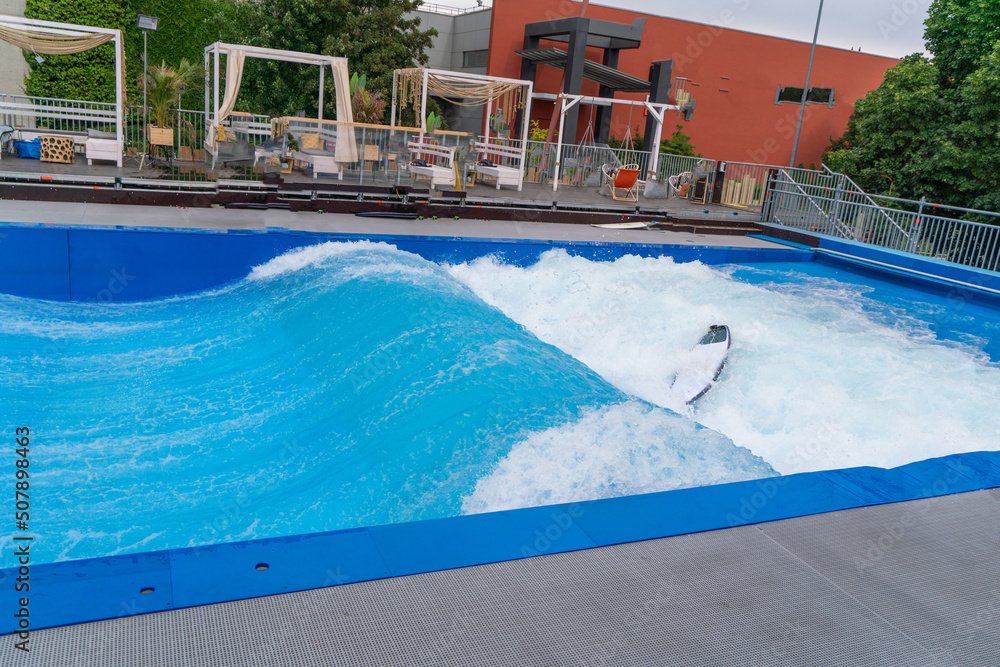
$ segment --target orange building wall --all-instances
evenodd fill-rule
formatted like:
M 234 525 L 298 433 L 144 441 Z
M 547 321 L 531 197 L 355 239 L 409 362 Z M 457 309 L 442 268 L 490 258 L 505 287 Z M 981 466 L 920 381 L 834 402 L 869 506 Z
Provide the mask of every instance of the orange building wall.
M 664 139 L 681 123 L 700 155 L 722 160 L 784 165 L 789 162 L 800 105 L 774 103 L 778 85 L 802 87 L 805 78 L 811 44 L 601 6 L 588 5 L 587 18 L 630 24 L 638 17 L 647 18 L 640 48 L 620 51 L 619 70 L 647 80 L 651 61 L 674 59 L 673 77 L 687 77 L 692 83 L 690 90 L 697 103 L 692 121 L 686 123 L 673 111 L 664 120 Z M 817 46 L 810 87 L 834 87 L 836 103 L 832 109 L 820 104 L 807 104 L 796 162 L 819 165 L 822 153 L 832 139 L 843 135 L 855 101 L 880 84 L 886 70 L 900 62 L 896 59 L 829 47 Z M 514 52 L 523 46 L 524 24 L 579 15 L 580 4 L 566 0 L 494 0 L 487 73 L 496 76 L 520 78 L 521 60 Z M 556 94 L 562 72 L 549 66 L 539 65 L 535 91 Z M 611 135 L 624 137 L 630 110 L 619 104 L 612 118 Z M 536 100 L 532 116 L 547 128 L 553 104 Z M 591 106 L 581 108 L 578 126 L 582 136 L 591 118 Z M 645 120 L 640 107 L 632 111 L 632 129 L 639 125 L 641 133 Z M 598 84 L 584 80 L 584 95 L 597 95 Z M 600 62 L 601 49 L 588 49 L 588 58 Z M 642 100 L 645 95 L 620 93 L 615 97 Z M 565 43 L 542 41 L 541 46 L 565 47 Z M 722 15 L 720 21 L 733 20 Z

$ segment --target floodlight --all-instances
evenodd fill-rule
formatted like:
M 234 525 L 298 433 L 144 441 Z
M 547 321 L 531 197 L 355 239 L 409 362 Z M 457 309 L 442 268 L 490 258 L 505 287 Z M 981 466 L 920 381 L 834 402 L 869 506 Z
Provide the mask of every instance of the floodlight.
M 149 31 L 156 31 L 158 27 L 159 17 L 137 14 L 136 25 L 143 33 L 143 121 L 144 131 L 148 133 L 148 108 L 147 95 L 148 81 L 147 38 Z M 146 156 L 146 144 L 144 140 L 143 160 L 139 164 L 141 169 Z
M 157 17 L 150 16 L 139 14 L 136 20 L 136 25 L 139 29 L 144 30 L 156 31 L 158 27 L 159 18 Z

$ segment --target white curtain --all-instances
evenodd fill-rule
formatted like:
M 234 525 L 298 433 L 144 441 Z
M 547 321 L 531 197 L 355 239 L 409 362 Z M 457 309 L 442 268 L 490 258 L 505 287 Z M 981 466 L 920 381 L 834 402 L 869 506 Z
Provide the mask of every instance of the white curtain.
M 214 147 L 216 143 L 216 126 L 222 124 L 232 112 L 241 86 L 245 54 L 242 50 L 232 50 L 227 52 L 226 83 L 224 98 L 221 107 L 218 112 L 218 116 L 208 130 L 208 143 Z
M 332 67 L 336 93 L 337 121 L 346 122 L 353 122 L 353 114 L 350 97 L 350 82 L 347 61 L 343 59 L 332 62 Z M 354 127 L 338 125 L 335 155 L 335 161 L 339 163 L 352 163 L 358 161 L 358 153 Z

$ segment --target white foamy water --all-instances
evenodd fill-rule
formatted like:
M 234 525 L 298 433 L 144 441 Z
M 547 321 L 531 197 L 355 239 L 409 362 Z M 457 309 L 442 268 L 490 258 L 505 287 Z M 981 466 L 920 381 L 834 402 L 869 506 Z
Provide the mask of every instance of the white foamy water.
M 863 309 L 866 287 L 821 280 L 769 289 L 732 279 L 727 272 L 697 263 L 677 264 L 668 258 L 644 259 L 630 256 L 611 263 L 598 263 L 550 250 L 532 267 L 520 268 L 485 259 L 448 268 L 452 275 L 534 334 L 587 364 L 625 392 L 690 416 L 762 457 L 782 474 L 867 465 L 889 467 L 952 453 L 996 449 L 1000 439 L 1000 370 L 973 347 L 937 341 L 922 322 L 887 309 L 875 315 Z M 619 484 L 634 490 L 647 488 L 654 463 L 649 458 L 628 473 L 620 466 L 636 443 L 617 441 L 615 421 L 625 424 L 629 416 L 614 410 L 566 428 L 564 434 L 544 434 L 524 440 L 478 486 L 465 508 L 491 509 L 573 498 L 572 489 L 597 487 L 612 469 Z M 713 324 L 729 324 L 733 340 L 729 360 L 717 385 L 692 407 L 686 407 L 669 389 L 674 372 L 698 339 Z M 594 439 L 582 433 L 593 427 L 609 437 Z
M 463 512 L 472 513 L 621 496 L 746 480 L 748 463 L 755 458 L 747 450 L 733 447 L 727 439 L 699 426 L 689 419 L 636 400 L 589 412 L 576 422 L 530 435 L 501 460 L 493 472 L 478 482 L 472 494 L 463 500 Z

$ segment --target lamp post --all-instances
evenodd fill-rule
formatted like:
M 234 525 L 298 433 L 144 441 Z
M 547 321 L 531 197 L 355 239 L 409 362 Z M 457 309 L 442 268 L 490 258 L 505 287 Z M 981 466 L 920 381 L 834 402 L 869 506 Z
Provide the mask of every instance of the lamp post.
M 823 0 L 820 0 L 815 29 L 805 83 L 802 94 L 800 111 L 792 151 L 791 160 L 789 166 L 794 168 L 795 164 L 799 139 L 803 121 L 804 111 L 806 106 L 813 63 L 818 37 L 823 5 Z
M 143 63 L 143 109 L 144 107 L 143 127 L 144 137 L 148 130 L 148 114 L 147 91 L 148 82 L 147 41 L 148 31 L 157 31 L 159 18 L 140 14 L 136 18 L 136 26 L 142 30 L 144 40 Z M 141 170 L 147 151 L 148 137 L 146 137 L 147 141 L 144 141 L 143 159 L 140 163 Z

